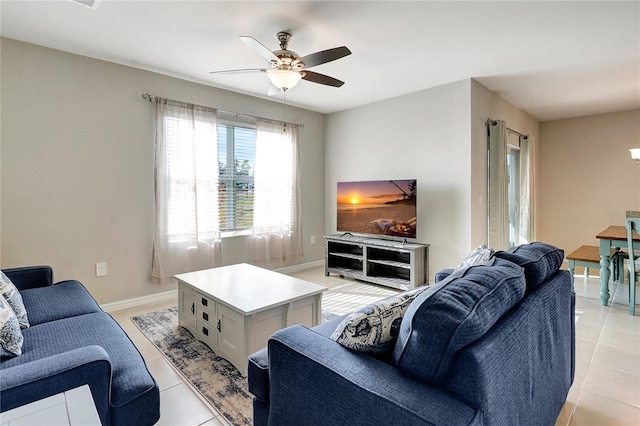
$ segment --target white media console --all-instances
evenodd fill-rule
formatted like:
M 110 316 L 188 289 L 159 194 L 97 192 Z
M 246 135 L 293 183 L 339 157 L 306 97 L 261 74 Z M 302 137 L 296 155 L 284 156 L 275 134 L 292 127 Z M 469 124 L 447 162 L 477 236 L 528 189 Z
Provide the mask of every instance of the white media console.
M 345 277 L 349 277 L 404 290 L 411 289 L 428 283 L 428 244 L 422 244 L 346 235 L 325 236 L 325 273 L 327 277 L 332 273 Z

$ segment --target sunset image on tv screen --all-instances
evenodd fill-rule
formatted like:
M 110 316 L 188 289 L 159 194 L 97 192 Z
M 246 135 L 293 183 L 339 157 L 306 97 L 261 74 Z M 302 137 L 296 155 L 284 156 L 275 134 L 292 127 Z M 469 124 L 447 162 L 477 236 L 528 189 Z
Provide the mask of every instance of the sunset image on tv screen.
M 398 180 L 343 182 L 337 183 L 337 230 L 343 232 L 386 235 L 395 237 L 416 238 L 416 210 L 417 182 L 414 178 L 407 180 Z

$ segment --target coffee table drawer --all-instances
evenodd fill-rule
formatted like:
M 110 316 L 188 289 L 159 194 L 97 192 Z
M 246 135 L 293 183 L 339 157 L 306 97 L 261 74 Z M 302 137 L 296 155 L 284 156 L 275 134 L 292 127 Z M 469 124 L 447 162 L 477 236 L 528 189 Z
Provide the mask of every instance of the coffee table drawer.
M 212 324 L 198 320 L 196 322 L 196 328 L 197 338 L 202 341 L 209 345 L 212 349 L 216 348 L 217 344 L 217 336 L 218 332 L 216 326 Z
M 196 292 L 196 303 L 199 308 L 204 311 L 208 312 L 214 316 L 216 315 L 217 305 L 216 301 L 209 296 L 201 293 L 202 292 Z

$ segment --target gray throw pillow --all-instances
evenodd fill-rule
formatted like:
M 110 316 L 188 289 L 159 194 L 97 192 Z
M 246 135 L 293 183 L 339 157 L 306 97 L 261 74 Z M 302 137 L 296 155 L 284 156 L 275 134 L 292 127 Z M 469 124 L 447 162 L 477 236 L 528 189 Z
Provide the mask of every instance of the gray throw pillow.
M 464 258 L 460 264 L 454 269 L 454 272 L 457 271 L 469 268 L 469 267 L 484 264 L 491 258 L 494 253 L 494 250 L 484 244 L 481 244 Z
M 26 310 L 24 304 L 22 297 L 16 287 L 4 273 L 0 271 L 0 294 L 7 302 L 15 314 L 21 329 L 29 327 L 29 323 Z
M 0 296 L 0 356 L 17 356 L 22 354 L 21 350 L 23 343 L 23 338 L 18 321 L 15 314 L 7 302 L 4 297 Z

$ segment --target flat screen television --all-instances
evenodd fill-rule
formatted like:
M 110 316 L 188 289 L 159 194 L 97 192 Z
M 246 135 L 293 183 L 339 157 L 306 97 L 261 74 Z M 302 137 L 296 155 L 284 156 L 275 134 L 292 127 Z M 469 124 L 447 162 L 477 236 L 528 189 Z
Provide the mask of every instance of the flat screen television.
M 378 180 L 337 183 L 337 230 L 340 232 L 360 234 L 373 234 L 394 239 L 416 238 L 417 222 L 417 179 L 405 179 L 403 180 Z

